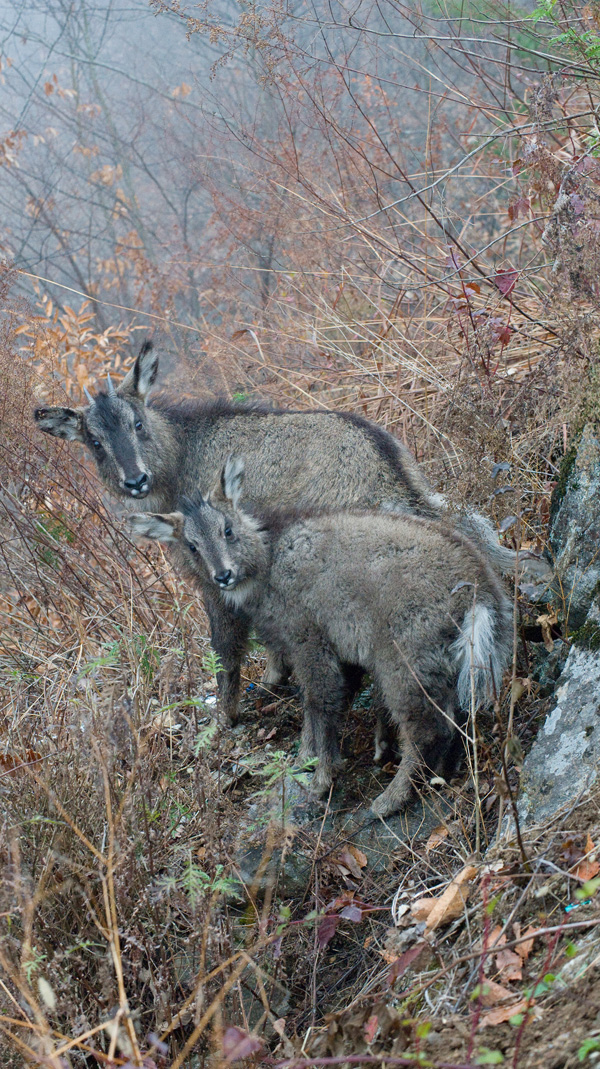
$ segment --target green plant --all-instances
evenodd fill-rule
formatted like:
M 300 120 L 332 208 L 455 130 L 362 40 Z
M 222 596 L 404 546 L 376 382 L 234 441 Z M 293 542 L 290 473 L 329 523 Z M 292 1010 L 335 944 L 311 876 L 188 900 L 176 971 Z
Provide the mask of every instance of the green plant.
M 481 1066 L 488 1065 L 500 1065 L 504 1063 L 504 1055 L 498 1050 L 492 1049 L 485 1047 L 480 1047 L 478 1054 L 475 1059 L 475 1065 Z
M 209 722 L 201 727 L 196 736 L 194 743 L 194 755 L 197 757 L 204 751 L 211 746 L 218 732 L 219 726 L 217 720 L 211 719 Z
M 78 678 L 81 679 L 93 672 L 99 667 L 114 667 L 119 664 L 121 649 L 121 644 L 118 640 L 105 643 L 102 643 L 101 648 L 103 651 L 99 656 L 87 662 L 79 669 Z
M 171 875 L 160 878 L 161 886 L 167 891 L 171 891 L 181 889 L 187 897 L 193 909 L 197 908 L 202 900 L 209 899 L 215 895 L 229 899 L 242 899 L 239 882 L 232 877 L 225 875 L 224 865 L 218 864 L 215 868 L 214 874 L 210 875 L 193 861 L 191 853 L 189 853 L 185 866 L 179 876 Z
M 141 634 L 133 637 L 133 646 L 135 653 L 139 660 L 140 669 L 146 682 L 151 683 L 160 664 L 160 656 L 158 651 L 155 646 L 151 645 L 148 639 L 145 635 Z
M 591 899 L 595 896 L 600 886 L 600 877 L 596 877 L 587 881 L 580 887 L 575 890 L 575 897 L 580 901 Z
M 36 947 L 32 945 L 28 956 L 24 962 L 23 967 L 28 982 L 30 985 L 34 974 L 39 970 L 43 962 L 47 960 L 47 955 L 38 951 Z
M 211 647 L 205 654 L 202 660 L 202 670 L 211 676 L 216 677 L 218 673 L 222 671 L 222 665 L 219 657 L 215 651 Z
M 595 1052 L 600 1050 L 600 1040 L 593 1037 L 587 1037 L 578 1049 L 578 1060 L 581 1062 L 585 1061 L 590 1053 Z

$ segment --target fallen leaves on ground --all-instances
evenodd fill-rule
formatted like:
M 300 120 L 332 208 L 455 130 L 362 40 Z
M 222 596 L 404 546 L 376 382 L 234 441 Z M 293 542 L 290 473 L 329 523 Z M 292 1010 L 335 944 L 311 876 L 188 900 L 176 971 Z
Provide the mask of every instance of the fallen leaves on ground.
M 360 879 L 362 875 L 361 871 L 367 864 L 367 856 L 354 845 L 350 845 L 338 853 L 333 859 L 343 875 L 351 875 L 356 879 Z
M 600 871 L 600 862 L 594 858 L 593 859 L 589 856 L 595 849 L 595 845 L 592 840 L 590 834 L 588 833 L 585 846 L 585 856 L 576 864 L 572 870 L 573 875 L 584 883 L 596 876 Z
M 486 978 L 478 997 L 482 1006 L 489 1007 L 488 1011 L 481 1016 L 478 1027 L 482 1028 L 507 1022 L 513 1017 L 527 1009 L 528 1004 L 527 999 L 521 997 L 516 993 L 504 986 Z
M 477 874 L 477 870 L 473 865 L 468 865 L 452 880 L 441 896 L 419 899 L 412 905 L 411 914 L 414 919 L 420 921 L 425 920 L 427 933 L 460 917 L 463 913 L 470 889 L 469 885 Z
M 262 1041 L 256 1036 L 246 1032 L 243 1029 L 236 1026 L 230 1026 L 224 1031 L 222 1045 L 222 1052 L 225 1060 L 229 1063 L 248 1057 L 252 1054 L 256 1053 L 262 1049 L 263 1045 Z
M 522 999 L 505 1006 L 499 1006 L 491 1010 L 482 1016 L 479 1022 L 479 1029 L 504 1023 L 508 1021 L 513 1017 L 524 1012 L 527 1008 L 528 1004 L 526 999 Z
M 358 924 L 363 918 L 364 914 L 372 911 L 374 907 L 364 902 L 354 898 L 354 891 L 348 891 L 339 896 L 327 905 L 325 915 L 320 922 L 317 933 L 317 941 L 320 949 L 325 949 L 335 934 L 340 920 L 345 919 Z
M 28 749 L 21 753 L 0 753 L 0 770 L 2 770 L 2 774 L 11 774 L 28 766 L 33 765 L 42 760 L 42 755 L 38 752 L 31 749 Z
M 517 981 L 522 979 L 522 958 L 513 950 L 505 947 L 507 939 L 506 935 L 502 930 L 502 926 L 498 926 L 490 933 L 489 940 L 489 948 L 492 949 L 498 948 L 498 952 L 495 956 L 495 963 L 498 970 L 504 980 L 509 981 Z
M 365 1039 L 368 1045 L 371 1045 L 379 1028 L 379 1021 L 376 1014 L 372 1014 L 368 1019 L 363 1028 Z
M 411 916 L 415 921 L 420 922 L 427 920 L 431 911 L 438 900 L 432 896 L 430 897 L 424 897 L 419 899 L 414 902 L 411 908 Z
M 448 829 L 445 825 L 441 824 L 434 828 L 429 837 L 426 844 L 425 849 L 426 854 L 428 854 L 443 842 L 445 841 L 449 834 Z
M 510 949 L 505 949 L 496 955 L 496 965 L 499 972 L 507 982 L 522 980 L 522 961 L 519 955 Z
M 516 922 L 512 926 L 517 939 L 528 937 L 525 941 L 518 943 L 515 947 L 515 951 L 520 957 L 522 962 L 526 961 L 532 951 L 535 938 L 540 930 L 530 925 L 522 934 L 520 923 Z
M 388 983 L 391 987 L 395 981 L 405 973 L 411 964 L 418 959 L 426 948 L 431 954 L 431 949 L 428 944 L 424 942 L 420 942 L 406 951 L 401 955 L 391 962 L 388 977 Z
M 499 1003 L 514 1002 L 515 996 L 515 992 L 494 981 L 485 978 L 480 995 L 481 1004 L 487 1007 L 495 1006 Z

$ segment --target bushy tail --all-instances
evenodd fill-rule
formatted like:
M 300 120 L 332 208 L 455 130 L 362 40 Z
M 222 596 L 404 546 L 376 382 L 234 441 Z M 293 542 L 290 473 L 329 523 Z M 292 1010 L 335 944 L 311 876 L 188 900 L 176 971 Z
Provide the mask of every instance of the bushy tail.
M 516 555 L 513 550 L 501 544 L 491 522 L 478 512 L 469 512 L 459 517 L 457 527 L 460 532 L 474 542 L 476 546 L 480 549 L 491 563 L 493 567 L 503 574 L 514 574 L 515 568 Z
M 510 602 L 505 598 L 497 607 L 478 603 L 465 614 L 460 634 L 453 644 L 452 649 L 459 672 L 457 686 L 460 707 L 465 711 L 470 708 L 472 694 L 477 705 L 499 694 L 503 672 L 509 659 L 511 647 L 512 623 Z
M 490 520 L 481 514 L 470 510 L 455 517 L 454 522 L 457 531 L 474 543 L 479 550 L 497 571 L 505 575 L 514 576 L 517 556 L 514 550 L 501 544 Z M 519 554 L 519 572 L 527 578 L 539 583 L 552 581 L 552 570 L 547 562 L 528 551 L 522 550 Z M 430 499 L 434 507 L 443 512 L 448 508 L 447 503 L 442 494 L 431 494 Z

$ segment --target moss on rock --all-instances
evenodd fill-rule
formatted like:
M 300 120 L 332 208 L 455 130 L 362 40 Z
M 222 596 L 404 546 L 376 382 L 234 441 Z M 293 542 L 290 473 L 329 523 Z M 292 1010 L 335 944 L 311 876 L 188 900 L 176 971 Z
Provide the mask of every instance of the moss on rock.
M 560 464 L 557 483 L 552 493 L 550 505 L 550 514 L 549 521 L 551 527 L 568 487 L 571 474 L 577 457 L 578 447 L 583 431 L 583 427 L 581 427 L 572 440 L 572 444 L 564 455 Z
M 579 647 L 594 652 L 600 651 L 600 622 L 588 619 L 581 627 L 572 632 L 571 637 L 573 643 Z

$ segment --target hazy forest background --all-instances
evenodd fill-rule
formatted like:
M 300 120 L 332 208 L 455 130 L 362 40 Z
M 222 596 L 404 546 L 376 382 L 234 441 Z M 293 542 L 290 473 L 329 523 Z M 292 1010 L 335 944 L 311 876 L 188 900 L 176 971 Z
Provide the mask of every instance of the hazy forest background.
M 35 401 L 79 404 L 110 369 L 117 380 L 144 338 L 151 335 L 161 355 L 161 382 L 175 392 L 357 410 L 386 426 L 415 453 L 435 487 L 490 514 L 508 544 L 544 549 L 552 491 L 582 423 L 597 415 L 600 218 L 600 4 L 577 2 L 356 1 L 208 0 L 199 5 L 139 0 L 0 4 L 0 254 L 3 258 L 0 378 L 0 600 L 1 716 L 0 1065 L 189 1067 L 238 1063 L 298 1066 L 363 1062 L 426 1066 L 576 1065 L 599 1049 L 597 1021 L 573 1023 L 583 1002 L 561 985 L 565 1021 L 574 1026 L 572 1060 L 554 1061 L 542 1006 L 562 962 L 576 953 L 577 920 L 564 932 L 529 869 L 517 871 L 512 847 L 472 895 L 473 906 L 416 970 L 396 937 L 397 887 L 438 895 L 475 852 L 493 837 L 543 705 L 517 661 L 496 715 L 510 729 L 509 768 L 501 761 L 498 730 L 479 740 L 481 779 L 453 789 L 454 821 L 433 841 L 402 851 L 388 872 L 372 873 L 361 851 L 292 830 L 278 788 L 290 766 L 299 715 L 292 706 L 248 718 L 244 736 L 215 736 L 205 702 L 216 686 L 203 608 L 157 549 L 132 545 L 82 452 L 38 434 L 30 418 Z M 236 867 L 237 836 L 250 799 L 277 814 L 269 825 L 264 857 L 310 857 L 304 894 L 286 895 L 284 881 L 243 885 Z M 488 933 L 509 900 L 519 951 L 493 967 L 501 994 L 483 986 Z M 368 766 L 371 728 L 358 707 L 350 727 Z M 257 648 L 247 666 L 246 683 L 259 679 L 263 657 Z M 585 851 L 573 846 L 566 877 Z M 542 837 L 530 856 L 550 848 Z

